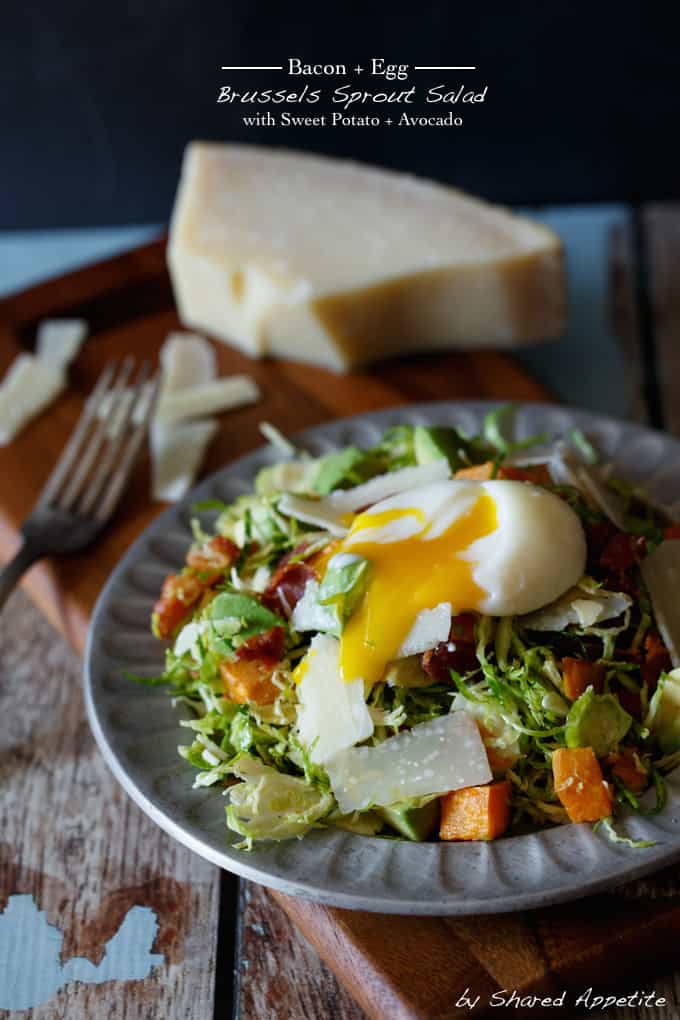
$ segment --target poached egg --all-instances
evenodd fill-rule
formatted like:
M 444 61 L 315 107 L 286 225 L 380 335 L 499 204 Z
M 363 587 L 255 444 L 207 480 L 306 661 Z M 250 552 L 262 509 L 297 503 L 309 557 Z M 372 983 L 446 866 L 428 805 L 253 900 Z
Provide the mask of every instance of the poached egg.
M 362 556 L 370 562 L 369 579 L 363 596 L 341 634 L 340 663 L 343 680 L 348 683 L 360 678 L 369 683 L 379 681 L 388 663 L 397 657 L 419 614 L 447 603 L 455 615 L 469 610 L 497 617 L 530 613 L 553 601 L 582 579 L 586 562 L 586 541 L 578 515 L 562 500 L 545 489 L 524 482 L 507 480 L 444 480 L 384 499 L 355 517 L 341 550 Z

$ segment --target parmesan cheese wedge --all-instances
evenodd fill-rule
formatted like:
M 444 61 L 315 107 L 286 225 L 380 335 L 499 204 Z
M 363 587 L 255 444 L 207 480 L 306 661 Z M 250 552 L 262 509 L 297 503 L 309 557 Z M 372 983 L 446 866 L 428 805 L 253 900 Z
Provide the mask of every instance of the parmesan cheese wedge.
M 7 445 L 34 418 L 49 406 L 65 387 L 66 377 L 64 368 L 25 352 L 15 359 L 0 386 L 0 445 Z
M 168 259 L 179 314 L 185 324 L 208 332 L 256 357 L 271 354 L 341 370 L 405 352 L 477 346 L 510 346 L 562 333 L 566 315 L 565 282 L 560 241 L 548 228 L 440 184 L 360 164 L 274 148 L 194 142 L 187 149 L 171 223 Z
M 409 798 L 439 794 L 465 787 L 485 784 L 491 781 L 492 775 L 487 756 L 477 725 L 471 715 L 464 711 L 457 711 L 445 716 L 419 724 L 373 747 L 353 747 L 335 754 L 326 764 L 333 792 L 343 814 L 364 809 L 370 805 L 387 806 Z
M 298 732 L 303 745 L 309 749 L 312 762 L 323 764 L 336 753 L 370 737 L 373 733 L 374 725 L 365 700 L 363 680 L 345 683 L 341 675 L 339 660 L 339 640 L 327 635 L 319 635 L 312 640 L 306 657 L 298 668 L 303 676 L 297 688 L 299 705 L 297 719 Z

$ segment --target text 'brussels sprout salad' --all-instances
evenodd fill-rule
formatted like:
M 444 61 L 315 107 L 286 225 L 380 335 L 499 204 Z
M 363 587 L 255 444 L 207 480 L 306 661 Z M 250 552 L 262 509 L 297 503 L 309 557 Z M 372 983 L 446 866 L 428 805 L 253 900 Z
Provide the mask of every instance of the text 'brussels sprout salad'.
M 613 839 L 643 845 L 616 833 L 612 823 L 620 804 L 645 813 L 662 810 L 665 797 L 663 774 L 680 762 L 680 673 L 676 651 L 675 594 L 665 581 L 664 562 L 680 548 L 680 529 L 629 485 L 613 478 L 580 432 L 553 443 L 543 435 L 515 444 L 504 437 L 512 411 L 503 407 L 487 417 L 482 435 L 470 437 L 453 427 L 400 426 L 388 429 L 377 446 L 366 451 L 353 446 L 316 458 L 295 449 L 269 425 L 265 433 L 287 459 L 261 470 L 253 494 L 201 508 L 219 511 L 213 535 L 198 526 L 182 572 L 166 579 L 152 617 L 153 634 L 168 643 L 166 673 L 145 683 L 168 683 L 171 694 L 193 710 L 181 755 L 198 770 L 194 785 L 217 787 L 227 794 L 227 824 L 248 848 L 254 840 L 300 837 L 315 827 L 337 826 L 360 834 L 417 840 L 486 840 L 570 821 L 602 824 Z

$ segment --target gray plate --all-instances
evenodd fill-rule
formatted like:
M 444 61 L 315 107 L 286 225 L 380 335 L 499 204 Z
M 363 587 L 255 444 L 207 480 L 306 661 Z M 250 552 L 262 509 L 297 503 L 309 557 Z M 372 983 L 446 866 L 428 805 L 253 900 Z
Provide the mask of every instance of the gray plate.
M 630 837 L 657 840 L 650 850 L 614 845 L 588 825 L 566 825 L 543 833 L 505 838 L 490 843 L 420 844 L 362 837 L 339 831 L 315 831 L 302 839 L 261 845 L 250 854 L 232 849 L 233 836 L 225 827 L 225 798 L 215 789 L 192 790 L 193 769 L 177 757 L 177 744 L 189 742 L 187 731 L 178 726 L 184 710 L 172 707 L 164 689 L 141 687 L 121 676 L 126 670 L 149 675 L 162 670 L 163 651 L 147 630 L 150 611 L 165 575 L 180 566 L 190 539 L 189 524 L 193 502 L 215 497 L 229 501 L 250 488 L 257 469 L 277 458 L 268 447 L 240 459 L 201 484 L 187 500 L 162 514 L 130 549 L 109 580 L 98 601 L 91 626 L 85 660 L 86 699 L 90 722 L 101 750 L 119 782 L 142 809 L 166 831 L 201 856 L 237 874 L 288 893 L 339 906 L 385 912 L 440 915 L 506 911 L 541 906 L 595 892 L 652 871 L 680 858 L 680 774 L 669 777 L 669 805 L 657 818 L 627 817 L 623 824 Z M 559 436 L 578 426 L 615 460 L 622 473 L 643 482 L 658 501 L 668 505 L 680 499 L 680 444 L 660 433 L 587 413 L 548 405 L 527 405 L 518 412 L 517 429 L 520 438 L 542 430 Z M 344 444 L 373 445 L 384 428 L 397 423 L 456 424 L 476 433 L 490 405 L 481 402 L 411 405 L 334 422 L 301 434 L 298 442 L 317 454 Z

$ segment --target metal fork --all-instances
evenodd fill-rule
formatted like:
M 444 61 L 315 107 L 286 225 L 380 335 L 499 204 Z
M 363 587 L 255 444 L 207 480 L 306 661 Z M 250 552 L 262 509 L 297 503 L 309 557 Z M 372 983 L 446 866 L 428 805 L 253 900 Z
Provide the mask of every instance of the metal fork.
M 135 368 L 134 359 L 127 357 L 118 369 L 114 361 L 107 365 L 87 401 L 75 429 L 31 513 L 21 528 L 22 544 L 15 556 L 0 572 L 0 610 L 26 570 L 39 559 L 56 554 L 70 554 L 80 551 L 96 539 L 111 519 L 128 482 L 150 422 L 158 390 L 159 378 L 149 382 L 149 363 L 143 364 L 133 385 L 129 386 Z

